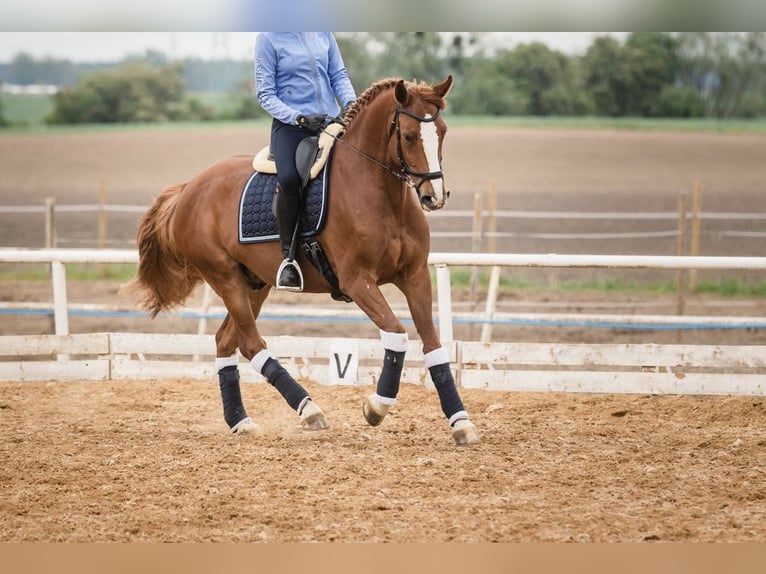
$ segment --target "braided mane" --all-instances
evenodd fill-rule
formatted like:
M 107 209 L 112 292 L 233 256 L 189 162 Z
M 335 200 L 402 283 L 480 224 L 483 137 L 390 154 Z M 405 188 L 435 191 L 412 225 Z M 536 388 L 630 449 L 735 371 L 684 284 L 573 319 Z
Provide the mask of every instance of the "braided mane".
M 376 82 L 366 89 L 350 106 L 344 118 L 347 128 L 348 128 L 359 113 L 363 109 L 373 101 L 380 93 L 393 88 L 400 78 L 391 77 Z M 425 101 L 434 105 L 441 109 L 446 109 L 446 102 L 444 98 L 438 96 L 428 84 L 415 82 L 406 82 L 406 87 L 416 89 Z

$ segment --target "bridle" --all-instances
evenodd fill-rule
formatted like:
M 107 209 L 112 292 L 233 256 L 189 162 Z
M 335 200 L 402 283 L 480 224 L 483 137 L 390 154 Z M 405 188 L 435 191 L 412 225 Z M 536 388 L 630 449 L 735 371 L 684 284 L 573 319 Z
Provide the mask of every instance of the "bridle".
M 416 190 L 418 198 L 422 200 L 421 186 L 427 181 L 443 178 L 443 171 L 427 172 L 414 171 L 405 160 L 401 143 L 401 131 L 399 119 L 401 113 L 419 121 L 427 123 L 434 122 L 440 117 L 441 110 L 437 108 L 436 114 L 429 117 L 423 117 L 404 109 L 397 103 L 391 123 L 388 136 L 389 140 L 395 131 L 397 138 L 397 157 L 401 168 L 398 172 L 384 163 L 371 156 L 362 150 L 344 140 L 339 136 L 333 136 L 335 140 L 350 148 L 363 157 L 387 171 L 394 176 Z M 343 123 L 339 117 L 332 120 Z M 417 185 L 414 178 L 421 178 Z M 448 190 L 445 196 L 449 196 Z
M 413 177 L 420 178 L 420 181 L 414 186 L 420 198 L 421 194 L 420 186 L 427 181 L 444 178 L 442 169 L 432 172 L 422 172 L 414 171 L 407 163 L 404 157 L 401 142 L 401 132 L 399 120 L 399 115 L 404 114 L 422 123 L 428 123 L 435 122 L 440 116 L 441 111 L 438 107 L 434 116 L 426 117 L 421 117 L 403 108 L 397 103 L 389 132 L 389 139 L 395 129 L 397 137 L 397 155 L 400 163 L 401 171 L 409 176 L 411 183 Z

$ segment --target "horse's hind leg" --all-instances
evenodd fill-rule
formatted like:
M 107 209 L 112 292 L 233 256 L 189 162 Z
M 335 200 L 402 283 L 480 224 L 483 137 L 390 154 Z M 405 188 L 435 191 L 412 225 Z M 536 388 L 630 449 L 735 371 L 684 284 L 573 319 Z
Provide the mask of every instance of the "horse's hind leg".
M 260 312 L 263 303 L 268 295 L 268 289 L 252 290 L 247 286 L 243 275 L 238 288 L 232 289 L 230 283 L 224 281 L 212 286 L 223 300 L 229 312 L 216 336 L 217 346 L 217 368 L 219 364 L 224 368 L 238 364 L 236 350 L 239 346 L 240 353 L 248 359 L 255 370 L 264 376 L 270 384 L 276 388 L 287 402 L 299 415 L 303 427 L 312 430 L 328 428 L 328 424 L 321 409 L 312 401 L 308 393 L 287 371 L 269 351 L 265 341 L 258 331 L 255 319 Z M 232 421 L 246 415 L 239 390 L 239 377 L 238 372 L 227 376 L 226 395 L 222 384 L 222 395 L 226 421 L 233 430 Z M 219 367 L 219 380 L 223 377 Z M 229 403 L 227 416 L 227 398 Z
M 239 355 L 237 351 L 237 339 L 236 330 L 229 314 L 227 314 L 216 334 L 217 355 L 215 361 L 223 407 L 224 418 L 233 433 L 244 434 L 259 433 L 261 429 L 248 415 L 243 404 L 240 387 L 239 362 Z

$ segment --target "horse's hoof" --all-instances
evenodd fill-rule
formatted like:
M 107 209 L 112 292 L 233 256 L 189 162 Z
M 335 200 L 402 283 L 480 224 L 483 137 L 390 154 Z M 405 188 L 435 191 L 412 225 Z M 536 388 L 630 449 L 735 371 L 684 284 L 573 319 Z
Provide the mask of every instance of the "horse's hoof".
M 235 425 L 231 430 L 232 433 L 238 435 L 256 435 L 263 434 L 263 429 L 250 418 L 249 417 L 244 419 Z
M 452 433 L 456 446 L 466 446 L 480 443 L 479 434 L 474 424 L 468 419 L 460 419 L 453 424 L 452 429 Z
M 307 430 L 322 430 L 328 428 L 329 424 L 327 421 L 323 412 L 313 401 L 308 400 L 301 411 L 300 416 L 302 427 Z
M 376 398 L 374 394 L 370 394 L 363 404 L 363 413 L 366 420 L 370 426 L 376 426 L 380 425 L 390 409 L 390 405 L 380 403 Z

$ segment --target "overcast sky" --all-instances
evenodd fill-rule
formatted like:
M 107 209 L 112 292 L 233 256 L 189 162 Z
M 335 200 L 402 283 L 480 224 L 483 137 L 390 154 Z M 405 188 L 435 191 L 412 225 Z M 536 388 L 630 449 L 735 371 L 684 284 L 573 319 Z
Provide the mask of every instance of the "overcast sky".
M 84 62 L 118 61 L 128 55 L 140 55 L 150 49 L 159 51 L 176 58 L 197 57 L 204 59 L 225 58 L 249 61 L 252 57 L 255 32 L 3 32 L 0 36 L 0 62 L 7 62 L 20 52 L 28 53 L 38 59 L 48 57 Z M 569 54 L 584 53 L 595 35 L 611 34 L 619 38 L 624 37 L 624 33 L 606 32 L 492 32 L 481 34 L 494 42 L 509 46 L 539 40 L 551 48 Z

